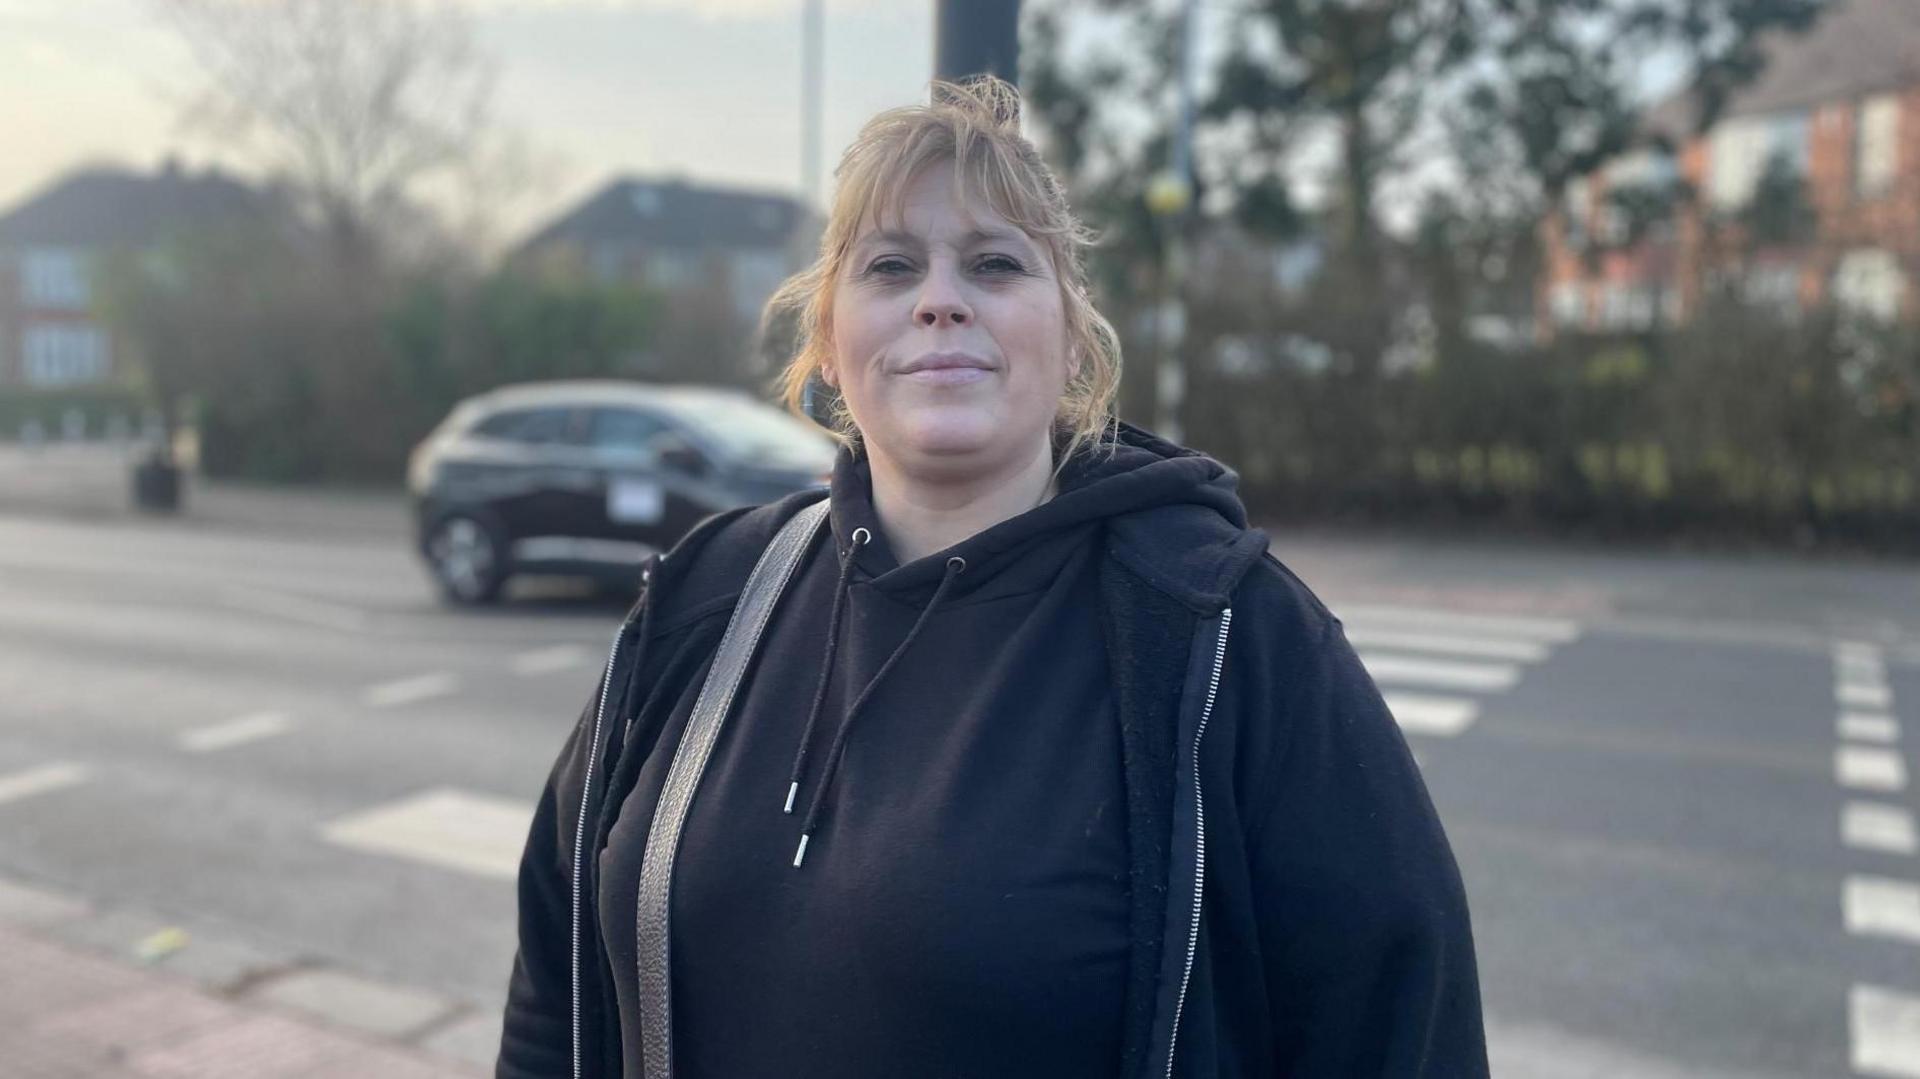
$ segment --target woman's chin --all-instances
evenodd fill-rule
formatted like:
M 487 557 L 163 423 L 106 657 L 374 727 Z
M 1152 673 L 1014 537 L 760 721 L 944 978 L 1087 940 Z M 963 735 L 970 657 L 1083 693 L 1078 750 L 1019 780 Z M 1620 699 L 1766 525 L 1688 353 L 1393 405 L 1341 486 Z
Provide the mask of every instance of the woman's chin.
M 909 418 L 902 428 L 904 448 L 917 455 L 932 457 L 949 457 L 975 454 L 1004 443 L 1004 432 L 998 418 L 976 410 L 958 409 L 928 410 Z

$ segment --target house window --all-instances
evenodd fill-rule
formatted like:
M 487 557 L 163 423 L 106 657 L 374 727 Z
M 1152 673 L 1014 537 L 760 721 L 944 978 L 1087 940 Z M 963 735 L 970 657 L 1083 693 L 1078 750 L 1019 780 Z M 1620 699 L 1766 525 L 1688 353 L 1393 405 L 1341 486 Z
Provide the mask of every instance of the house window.
M 592 245 L 590 252 L 591 272 L 594 280 L 603 284 L 616 282 L 625 277 L 627 264 L 625 251 L 619 244 L 612 242 L 600 242 Z
M 1587 240 L 1589 221 L 1592 209 L 1591 186 L 1585 177 L 1568 182 L 1563 199 L 1563 216 L 1566 226 L 1565 235 L 1568 246 L 1577 249 L 1584 247 Z
M 1745 207 L 1751 200 L 1763 175 L 1776 163 L 1792 176 L 1803 177 L 1807 174 L 1809 143 L 1807 114 L 1799 112 L 1729 119 L 1717 126 L 1709 136 L 1707 190 L 1708 201 L 1716 210 L 1731 211 Z
M 732 296 L 738 316 L 747 319 L 757 319 L 764 305 L 785 279 L 788 261 L 782 251 L 768 251 L 747 251 L 732 255 L 730 269 Z
M 1898 316 L 1906 284 L 1905 275 L 1893 255 L 1883 249 L 1863 248 L 1851 251 L 1842 258 L 1834 273 L 1833 288 L 1834 299 L 1843 310 L 1881 322 L 1893 322 Z
M 672 250 L 658 250 L 646 254 L 645 277 L 647 285 L 670 293 L 697 283 L 700 268 L 697 253 Z
M 1864 100 L 1860 106 L 1856 133 L 1855 176 L 1856 191 L 1864 197 L 1883 193 L 1891 184 L 1896 174 L 1898 162 L 1899 98 L 1893 94 L 1884 94 Z
M 78 252 L 58 249 L 28 250 L 23 260 L 23 302 L 30 307 L 70 310 L 84 310 L 91 300 L 89 283 L 83 258 Z
M 22 335 L 22 371 L 27 383 L 40 386 L 58 386 L 99 381 L 107 375 L 108 354 L 104 335 L 97 327 L 63 325 L 59 326 L 30 326 Z
M 1564 327 L 1578 327 L 1584 322 L 1584 306 L 1580 284 L 1576 282 L 1563 282 L 1552 287 L 1549 296 L 1549 304 L 1554 321 Z
M 1653 287 L 1642 284 L 1610 283 L 1602 289 L 1600 318 L 1603 325 L 1610 330 L 1639 330 L 1651 326 L 1655 319 L 1656 303 Z
M 1774 263 L 1755 266 L 1747 271 L 1744 281 L 1744 298 L 1748 304 L 1769 309 L 1791 317 L 1799 314 L 1799 267 L 1793 263 Z

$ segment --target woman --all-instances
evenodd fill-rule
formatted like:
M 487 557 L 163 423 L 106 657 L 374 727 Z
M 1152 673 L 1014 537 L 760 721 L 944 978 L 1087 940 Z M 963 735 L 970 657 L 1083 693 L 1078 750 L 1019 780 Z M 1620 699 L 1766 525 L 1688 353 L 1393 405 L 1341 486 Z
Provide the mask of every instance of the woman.
M 711 519 L 645 572 L 646 591 L 618 635 L 603 683 L 562 752 L 535 817 L 520 876 L 521 925 L 497 1074 L 703 1078 L 772 1076 L 1483 1076 L 1487 1071 L 1466 903 L 1453 858 L 1404 742 L 1334 619 L 1265 549 L 1218 462 L 1109 419 L 1120 357 L 1113 329 L 1090 305 L 1081 259 L 1087 244 L 1054 179 L 1018 131 L 1018 96 L 1005 83 L 935 84 L 934 104 L 876 116 L 845 155 L 818 262 L 773 300 L 798 314 L 803 346 L 784 377 L 791 406 L 816 378 L 833 390 L 843 448 L 824 505 L 817 491 Z M 773 606 L 748 573 L 787 550 L 798 560 Z M 724 672 L 753 656 L 735 692 Z

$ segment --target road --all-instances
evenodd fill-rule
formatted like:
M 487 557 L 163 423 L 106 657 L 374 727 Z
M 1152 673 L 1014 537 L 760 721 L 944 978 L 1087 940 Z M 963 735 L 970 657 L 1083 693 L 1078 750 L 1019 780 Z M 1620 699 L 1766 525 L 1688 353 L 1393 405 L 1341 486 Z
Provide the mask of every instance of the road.
M 1920 874 L 1913 832 L 1914 715 L 1920 707 L 1920 569 L 1911 565 L 1692 555 L 1285 532 L 1274 549 L 1335 607 L 1406 729 L 1463 866 L 1473 910 L 1497 1074 L 1526 1077 L 1920 1076 Z M 215 490 L 180 522 L 0 504 L 0 878 L 78 895 L 110 914 L 86 933 L 132 946 L 167 925 L 271 967 L 321 965 L 458 1001 L 474 1017 L 497 1013 L 512 952 L 513 869 L 531 800 L 595 676 L 621 605 L 552 589 L 480 615 L 441 607 L 410 555 L 400 505 L 381 498 Z

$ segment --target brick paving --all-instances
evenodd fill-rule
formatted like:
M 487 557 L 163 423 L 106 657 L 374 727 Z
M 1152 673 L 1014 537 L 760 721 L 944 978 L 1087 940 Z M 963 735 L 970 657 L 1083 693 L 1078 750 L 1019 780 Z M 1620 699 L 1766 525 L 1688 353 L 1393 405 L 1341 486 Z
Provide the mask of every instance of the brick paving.
M 0 1054 L 8 1079 L 449 1079 L 475 1079 L 483 1070 L 314 1023 L 275 1009 L 212 995 L 179 976 L 123 963 L 12 926 L 0 925 Z

